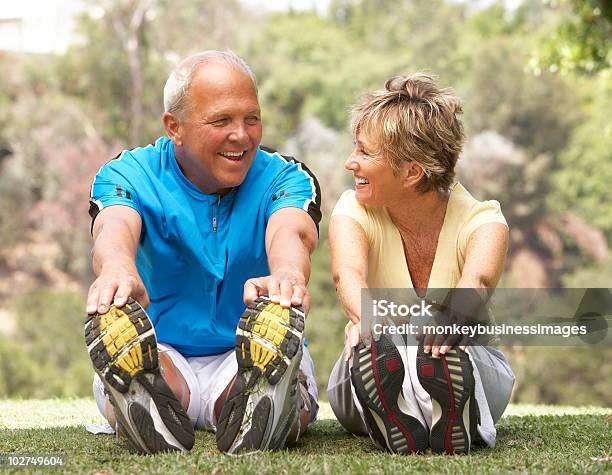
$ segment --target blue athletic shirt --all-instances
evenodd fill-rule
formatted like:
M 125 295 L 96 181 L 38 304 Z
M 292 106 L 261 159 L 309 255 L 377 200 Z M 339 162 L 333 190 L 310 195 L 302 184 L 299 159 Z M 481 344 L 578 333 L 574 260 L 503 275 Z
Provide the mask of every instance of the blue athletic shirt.
M 185 356 L 205 356 L 223 353 L 234 347 L 236 326 L 244 310 L 243 291 L 245 281 L 250 278 L 268 275 L 269 271 L 265 245 L 266 226 L 272 214 L 279 209 L 293 207 L 305 210 L 312 218 L 317 226 L 321 218 L 319 184 L 304 164 L 260 146 L 243 183 L 221 198 L 216 194 L 205 194 L 184 177 L 175 159 L 173 143 L 163 136 L 154 145 L 125 151 L 100 169 L 93 182 L 90 201 L 92 223 L 99 211 L 108 206 L 123 205 L 135 209 L 142 217 L 142 228 L 136 261 L 137 268 L 152 303 L 147 311 L 151 318 L 159 341 L 170 344 Z

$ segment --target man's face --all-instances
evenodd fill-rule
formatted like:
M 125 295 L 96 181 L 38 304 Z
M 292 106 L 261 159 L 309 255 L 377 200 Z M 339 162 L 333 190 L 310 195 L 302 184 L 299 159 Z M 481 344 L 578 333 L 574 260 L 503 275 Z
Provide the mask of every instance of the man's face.
M 188 107 L 184 118 L 180 123 L 180 131 L 181 149 L 177 151 L 177 157 L 186 177 L 205 193 L 223 192 L 242 183 L 252 163 L 262 136 L 262 129 L 260 109 L 255 89 L 251 80 L 245 73 L 229 65 L 215 64 L 206 64 L 197 71 L 188 92 Z

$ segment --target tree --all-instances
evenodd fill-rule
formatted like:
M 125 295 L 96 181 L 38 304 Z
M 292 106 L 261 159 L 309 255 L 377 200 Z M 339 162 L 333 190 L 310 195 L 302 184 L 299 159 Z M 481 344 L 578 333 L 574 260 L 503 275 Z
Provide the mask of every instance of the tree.
M 152 141 L 163 132 L 160 118 L 163 110 L 162 97 L 163 85 L 170 71 L 182 57 L 207 49 L 222 49 L 236 47 L 243 35 L 238 33 L 242 11 L 237 0 L 220 3 L 210 0 L 195 2 L 183 0 L 105 0 L 101 2 L 90 0 L 91 8 L 78 18 L 78 28 L 82 41 L 72 46 L 64 57 L 58 60 L 58 73 L 63 92 L 86 101 L 102 112 L 100 128 L 105 138 L 136 146 Z
M 565 73 L 574 71 L 583 74 L 591 74 L 612 70 L 612 3 L 608 0 L 561 0 L 549 1 L 550 7 L 559 11 L 561 19 L 545 40 L 540 49 L 534 56 L 534 67 L 542 69 L 547 67 L 553 71 L 560 71 Z
M 610 123 L 610 110 L 612 110 L 612 79 L 601 76 L 594 84 L 591 90 L 586 119 L 571 134 L 568 146 L 559 156 L 560 167 L 553 175 L 553 191 L 548 198 L 547 204 L 554 210 L 569 209 L 579 217 L 603 230 L 607 236 L 608 242 L 612 243 L 612 200 L 609 199 L 612 180 L 612 127 Z

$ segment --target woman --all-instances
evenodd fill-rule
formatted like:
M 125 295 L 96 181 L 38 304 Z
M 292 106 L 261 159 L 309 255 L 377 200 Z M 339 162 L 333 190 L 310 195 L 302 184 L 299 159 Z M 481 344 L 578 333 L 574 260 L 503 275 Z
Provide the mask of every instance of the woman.
M 419 296 L 427 296 L 426 289 L 473 289 L 486 301 L 488 290 L 496 287 L 504 266 L 508 239 L 507 224 L 496 201 L 478 202 L 455 178 L 454 169 L 464 141 L 463 127 L 457 116 L 462 112 L 458 98 L 448 89 L 439 88 L 429 75 L 417 74 L 410 77 L 394 77 L 386 82 L 385 89 L 368 94 L 353 111 L 352 129 L 356 146 L 344 166 L 355 176 L 355 189 L 344 192 L 334 210 L 330 224 L 330 237 L 333 273 L 339 299 L 350 321 L 347 327 L 344 355 L 336 363 L 329 382 L 328 393 L 331 406 L 342 425 L 352 433 L 369 434 L 379 448 L 399 453 L 421 452 L 429 446 L 437 453 L 468 453 L 472 445 L 481 440 L 492 447 L 495 442 L 494 423 L 500 418 L 510 398 L 514 376 L 501 352 L 491 347 L 474 344 L 457 348 L 454 339 L 423 337 L 419 342 L 383 335 L 370 341 L 369 334 L 360 339 L 362 314 L 361 289 L 413 287 Z M 474 312 L 462 304 L 459 313 Z

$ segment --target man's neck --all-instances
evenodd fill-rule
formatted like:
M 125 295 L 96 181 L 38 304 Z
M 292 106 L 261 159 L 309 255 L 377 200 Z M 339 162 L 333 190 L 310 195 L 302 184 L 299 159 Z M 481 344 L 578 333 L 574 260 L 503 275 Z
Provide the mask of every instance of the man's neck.
M 222 197 L 229 193 L 233 188 L 220 188 L 210 183 L 210 176 L 203 176 L 195 171 L 196 167 L 192 166 L 189 159 L 180 148 L 175 148 L 174 153 L 177 164 L 186 179 L 202 192 L 209 195 L 218 195 Z

